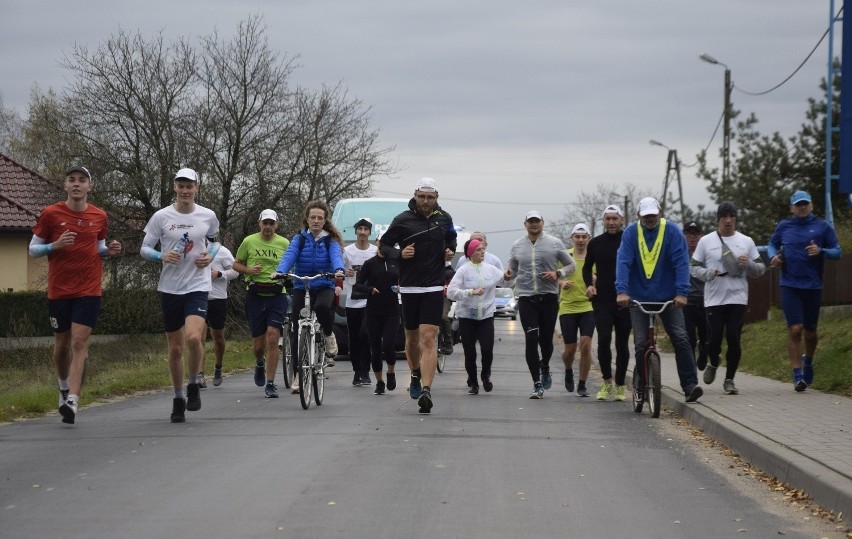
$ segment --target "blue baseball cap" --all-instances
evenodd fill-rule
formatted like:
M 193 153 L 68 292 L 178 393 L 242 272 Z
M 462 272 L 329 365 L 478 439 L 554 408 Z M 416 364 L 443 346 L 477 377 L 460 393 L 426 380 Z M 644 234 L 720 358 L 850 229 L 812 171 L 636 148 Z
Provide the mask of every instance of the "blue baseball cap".
M 790 203 L 792 206 L 800 202 L 805 202 L 812 203 L 811 196 L 806 191 L 798 190 L 791 196 Z

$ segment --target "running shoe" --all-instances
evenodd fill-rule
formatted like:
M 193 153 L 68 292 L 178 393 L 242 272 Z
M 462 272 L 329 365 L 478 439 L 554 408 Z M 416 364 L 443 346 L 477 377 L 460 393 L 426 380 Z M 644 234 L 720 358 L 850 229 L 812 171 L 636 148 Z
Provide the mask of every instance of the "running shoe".
M 577 392 L 579 397 L 589 397 L 589 392 L 584 382 L 580 381 L 578 384 L 577 388 Z
M 357 387 L 362 385 L 360 373 L 354 373 L 353 378 L 352 385 L 356 387 Z
M 573 369 L 566 369 L 565 374 L 565 388 L 569 393 L 574 391 L 575 385 L 573 375 Z
M 490 377 L 488 378 L 483 378 L 482 382 L 483 388 L 485 392 L 489 392 L 493 390 L 493 384 L 490 379 Z
M 333 367 L 336 365 L 334 359 L 335 358 L 327 357 L 326 360 L 326 367 Z
M 197 382 L 199 386 L 199 388 L 204 389 L 208 388 L 207 387 L 207 382 L 203 372 L 200 372 L 197 377 Z
M 625 385 L 616 385 L 615 388 L 614 401 L 626 401 Z
M 377 395 L 383 395 L 385 392 L 385 386 L 386 388 L 385 382 L 381 381 L 377 381 L 374 393 Z
M 198 383 L 191 383 L 187 385 L 187 395 L 186 410 L 191 411 L 197 411 L 201 409 L 200 389 Z
M 336 358 L 338 351 L 338 347 L 336 339 L 333 333 L 325 336 L 325 345 L 326 355 L 330 358 Z
M 212 382 L 214 386 L 218 387 L 222 382 L 222 373 L 221 369 L 215 369 L 214 372 L 213 382 Z
M 542 369 L 541 372 L 541 382 L 544 389 L 547 390 L 551 389 L 552 385 L 552 377 L 550 371 Z
M 59 411 L 62 416 L 62 422 L 68 424 L 74 424 L 77 411 L 77 401 L 73 398 L 69 398 L 71 399 L 66 399 L 64 403 L 60 406 Z
M 265 386 L 265 398 L 280 398 L 277 390 L 277 385 L 272 382 L 267 382 Z
M 735 385 L 733 379 L 725 379 L 723 383 L 723 389 L 727 394 L 732 395 L 738 395 L 738 390 Z
M 602 383 L 596 395 L 596 399 L 600 401 L 605 401 L 609 399 L 614 393 L 614 389 L 612 384 Z
M 185 415 L 186 401 L 182 398 L 173 398 L 173 407 L 171 415 L 171 423 L 180 423 L 185 422 Z
M 473 395 L 477 395 L 479 392 L 479 386 L 476 384 L 472 385 L 471 385 L 469 389 L 468 394 Z
M 702 355 L 697 358 L 696 363 L 697 369 L 701 371 L 704 371 L 707 365 L 707 359 L 706 355 Z
M 538 400 L 543 398 L 544 392 L 543 384 L 541 382 L 537 382 L 534 386 L 533 390 L 529 398 Z
M 255 369 L 254 378 L 254 383 L 259 387 L 263 387 L 266 381 L 265 358 L 257 361 Z
M 59 389 L 59 399 L 58 406 L 62 406 L 65 402 L 69 394 L 69 389 Z
M 690 389 L 690 390 L 686 392 L 686 402 L 690 403 L 695 402 L 703 395 L 703 391 L 701 387 L 697 384 Z M 710 366 L 708 364 L 708 369 Z
M 807 387 L 807 383 L 803 380 L 803 375 L 801 371 L 796 373 L 794 369 L 794 390 L 797 392 L 801 392 L 805 391 Z
M 388 372 L 387 375 L 387 379 L 386 386 L 387 390 L 392 391 L 396 389 L 397 383 L 396 385 L 396 380 L 395 373 L 393 372 Z
M 419 399 L 422 389 L 420 377 L 412 373 L 409 389 L 409 394 L 411 399 Z
M 372 384 L 372 381 L 370 376 L 368 372 L 365 372 L 360 375 L 362 385 L 366 385 L 368 386 Z
M 809 386 L 813 384 L 814 378 L 813 358 L 809 358 L 807 355 L 802 355 L 803 375 L 803 381 Z
M 419 413 L 424 414 L 429 414 L 433 406 L 431 395 L 430 387 L 423 387 L 418 398 Z
M 705 384 L 709 385 L 713 383 L 716 376 L 716 372 L 718 367 L 712 364 L 712 362 L 706 366 L 703 375 L 703 380 Z

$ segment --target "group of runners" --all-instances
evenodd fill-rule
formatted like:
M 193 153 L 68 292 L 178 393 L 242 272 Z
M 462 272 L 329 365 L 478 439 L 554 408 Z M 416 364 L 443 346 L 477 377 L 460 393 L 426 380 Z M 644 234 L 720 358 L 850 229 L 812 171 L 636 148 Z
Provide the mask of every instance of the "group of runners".
M 354 385 L 371 385 L 370 369 L 376 378 L 375 394 L 396 389 L 394 342 L 401 317 L 405 335 L 405 354 L 410 371 L 409 396 L 417 400 L 420 413 L 430 413 L 434 405 L 432 390 L 438 359 L 437 336 L 445 318 L 445 298 L 455 302 L 470 395 L 493 391 L 494 301 L 497 286 L 513 286 L 525 342 L 525 358 L 532 381 L 531 399 L 541 399 L 552 386 L 551 360 L 556 322 L 561 327 L 565 389 L 587 398 L 593 333 L 598 333 L 598 361 L 603 379 L 595 398 L 626 400 L 625 379 L 629 361 L 628 337 L 632 329 L 637 361 L 645 352 L 647 317 L 629 303 L 674 301 L 674 306 L 660 316 L 674 348 L 678 375 L 687 402 L 696 402 L 703 394 L 696 372 L 703 369 L 705 385 L 714 382 L 723 338 L 727 340 L 725 393 L 737 394 L 734 379 L 740 355 L 739 338 L 747 300 L 747 278 L 761 275 L 765 268 L 752 239 L 736 231 L 737 209 L 729 201 L 718 205 L 716 230 L 706 235 L 697 223 L 688 223 L 683 229 L 665 219 L 657 199 L 645 198 L 638 203 L 637 221 L 627 226 L 620 206 L 609 205 L 602 212 L 604 232 L 593 238 L 585 222 L 572 227 L 570 250 L 560 239 L 545 232 L 542 213 L 532 209 L 524 217 L 525 234 L 513 243 L 506 266 L 490 253 L 483 233 L 474 233 L 462 248 L 465 255 L 448 281 L 448 267 L 456 251 L 457 234 L 451 217 L 438 203 L 438 183 L 430 177 L 417 181 L 408 209 L 399 214 L 374 245 L 368 241 L 373 225 L 367 218 L 355 223 L 357 241 L 346 248 L 323 200 L 306 203 L 301 228 L 290 240 L 276 233 L 280 221 L 274 209 L 261 211 L 257 232 L 245 238 L 234 255 L 218 242 L 219 222 L 214 212 L 195 203 L 200 181 L 195 171 L 184 167 L 174 177 L 175 202 L 154 213 L 146 225 L 140 256 L 161 265 L 158 285 L 168 346 L 169 367 L 174 391 L 171 422 L 185 422 L 185 412 L 200 410 L 205 340 L 209 325 L 213 338 L 215 359 L 213 385 L 221 385 L 228 281 L 242 274 L 247 286 L 245 308 L 256 360 L 254 380 L 268 398 L 278 398 L 275 376 L 279 359 L 278 340 L 288 312 L 288 296 L 278 276 L 292 271 L 300 275 L 335 274 L 311 283 L 311 300 L 323 333 L 330 361 L 338 351 L 333 331 L 334 299 L 345 287 L 349 300 L 346 307 Z M 29 250 L 32 257 L 48 256 L 48 297 L 51 322 L 55 335 L 54 360 L 59 381 L 59 410 L 64 423 L 75 423 L 90 337 L 99 313 L 102 273 L 101 257 L 120 255 L 123 246 L 114 240 L 107 243 L 107 215 L 87 201 L 93 178 L 85 167 L 70 167 L 65 178 L 66 200 L 45 208 L 37 221 Z M 791 197 L 791 217 L 779 223 L 769 245 L 770 264 L 781 269 L 782 303 L 788 326 L 788 349 L 796 392 L 812 384 L 824 258 L 839 258 L 841 250 L 832 225 L 814 216 L 810 195 L 799 190 Z M 293 282 L 291 315 L 297 317 L 305 302 L 305 283 Z M 573 366 L 578 350 L 580 358 L 576 382 Z M 296 332 L 292 332 L 291 349 L 296 350 Z M 614 336 L 615 372 L 611 369 Z

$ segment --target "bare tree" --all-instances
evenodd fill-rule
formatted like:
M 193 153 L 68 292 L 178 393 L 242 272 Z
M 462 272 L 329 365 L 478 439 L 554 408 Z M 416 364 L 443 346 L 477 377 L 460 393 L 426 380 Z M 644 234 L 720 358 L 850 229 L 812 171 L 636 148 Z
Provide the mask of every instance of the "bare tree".
M 588 225 L 593 236 L 598 235 L 599 226 L 602 231 L 602 218 L 604 209 L 609 205 L 614 204 L 618 205 L 624 213 L 626 222 L 632 221 L 632 208 L 643 197 L 653 195 L 641 190 L 634 184 L 628 182 L 623 184 L 597 184 L 592 192 L 584 191 L 579 194 L 574 202 L 570 203 L 563 213 L 562 227 L 564 227 L 563 236 L 567 239 L 574 225 L 581 222 Z
M 0 93 L 0 152 L 12 156 L 11 147 L 12 141 L 20 137 L 22 126 L 21 120 L 16 110 L 11 108 L 6 108 L 3 98 L 2 93 Z
M 286 179 L 283 185 L 278 184 L 282 171 L 276 168 L 279 155 L 286 154 L 294 131 L 292 109 L 294 99 L 287 85 L 293 68 L 293 59 L 279 56 L 270 48 L 261 17 L 256 16 L 240 23 L 235 38 L 226 42 L 216 32 L 202 39 L 201 65 L 199 72 L 203 92 L 196 106 L 196 129 L 189 134 L 196 142 L 203 159 L 200 168 L 207 172 L 205 194 L 209 204 L 217 213 L 223 230 L 231 229 L 231 218 L 238 217 L 253 230 L 257 213 L 276 201 L 269 191 L 287 191 L 292 179 Z

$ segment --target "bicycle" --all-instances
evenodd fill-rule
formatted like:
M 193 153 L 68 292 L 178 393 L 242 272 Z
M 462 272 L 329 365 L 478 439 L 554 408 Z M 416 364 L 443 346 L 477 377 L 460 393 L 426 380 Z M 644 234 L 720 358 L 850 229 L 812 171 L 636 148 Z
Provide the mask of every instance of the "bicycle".
M 297 374 L 301 407 L 306 410 L 310 407 L 312 399 L 318 406 L 323 404 L 324 393 L 325 369 L 327 365 L 324 337 L 318 319 L 311 303 L 310 290 L 310 282 L 322 278 L 334 278 L 335 274 L 326 272 L 310 276 L 300 276 L 292 273 L 276 275 L 272 278 L 286 278 L 302 280 L 305 284 L 305 305 L 299 313 L 298 328 L 298 363 L 294 366 Z
M 279 346 L 284 382 L 286 388 L 291 388 L 297 377 L 297 372 L 295 363 L 292 358 L 292 348 L 291 343 L 292 323 L 288 313 L 281 328 L 281 335 L 279 339 Z
M 444 334 L 444 332 L 439 329 L 438 333 L 437 342 L 437 372 L 441 374 L 444 370 L 446 361 L 446 355 L 441 351 L 444 349 L 446 340 Z
M 642 365 L 638 365 L 634 368 L 632 385 L 633 389 L 632 401 L 635 413 L 641 413 L 646 399 L 652 417 L 659 418 L 661 409 L 661 371 L 660 356 L 656 348 L 655 331 L 656 318 L 674 303 L 672 299 L 666 302 L 639 302 L 631 299 L 630 305 L 638 309 L 643 313 L 649 316 L 649 321 L 647 341 L 647 347 L 643 356 Z M 660 306 L 657 310 L 647 308 L 653 305 Z

